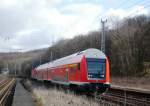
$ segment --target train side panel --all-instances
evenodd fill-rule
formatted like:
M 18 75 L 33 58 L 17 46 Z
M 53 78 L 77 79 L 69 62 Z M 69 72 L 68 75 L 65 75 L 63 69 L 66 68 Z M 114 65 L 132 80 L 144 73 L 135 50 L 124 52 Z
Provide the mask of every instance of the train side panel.
M 58 83 L 63 82 L 67 82 L 68 81 L 66 69 L 65 67 L 56 67 L 50 70 L 52 71 L 49 71 L 49 74 L 50 78 L 49 76 L 50 80 L 60 82 Z
M 106 82 L 104 83 L 109 84 L 110 84 L 110 70 L 109 61 L 107 57 L 106 59 Z
M 31 76 L 34 80 L 35 79 L 36 73 L 35 74 L 35 69 L 32 69 Z
M 47 81 L 51 81 L 52 77 L 52 69 L 48 68 L 47 71 Z
M 86 69 L 87 71 L 86 64 L 86 58 L 84 56 L 81 62 L 80 69 L 82 74 L 81 75 L 81 84 L 83 82 L 87 82 L 87 73 Z
M 46 68 L 42 70 L 43 78 L 41 79 L 46 80 L 47 80 L 47 68 Z

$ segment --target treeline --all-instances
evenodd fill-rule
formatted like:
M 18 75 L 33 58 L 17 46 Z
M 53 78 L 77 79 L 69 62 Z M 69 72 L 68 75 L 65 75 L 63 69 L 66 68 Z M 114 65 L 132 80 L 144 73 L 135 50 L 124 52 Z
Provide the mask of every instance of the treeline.
M 10 75 L 14 76 L 16 73 L 16 76 L 27 77 L 29 77 L 31 73 L 31 69 L 34 67 L 34 63 L 35 63 L 37 67 L 37 65 L 41 65 L 40 64 L 39 60 L 38 60 L 40 56 L 44 55 L 47 50 L 48 49 L 38 49 L 40 50 L 36 50 L 27 52 L 16 52 L 4 53 L 0 53 L 0 73 L 6 72 L 6 70 L 9 74 Z M 37 64 L 36 62 L 37 60 Z
M 111 68 L 111 73 L 112 75 L 131 76 L 138 76 L 146 74 L 147 72 L 144 66 L 145 62 L 150 62 L 150 18 L 145 16 L 141 16 L 137 17 L 131 18 L 121 21 L 120 23 L 117 23 L 113 29 L 107 29 L 106 34 L 106 53 L 110 60 Z M 63 39 L 54 44 L 52 47 L 50 47 L 46 54 L 43 57 L 43 62 L 47 62 L 50 61 L 51 53 L 52 51 L 53 56 L 53 60 L 69 55 L 76 52 L 84 50 L 88 48 L 96 48 L 100 49 L 101 41 L 101 32 L 96 31 L 92 32 L 91 32 L 86 35 L 79 35 L 77 36 L 72 39 Z

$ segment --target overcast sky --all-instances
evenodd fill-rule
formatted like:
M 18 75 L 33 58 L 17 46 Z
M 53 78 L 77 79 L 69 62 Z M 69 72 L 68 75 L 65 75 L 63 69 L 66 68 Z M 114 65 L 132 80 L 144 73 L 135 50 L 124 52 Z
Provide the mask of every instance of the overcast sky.
M 107 18 L 109 26 L 110 26 L 114 20 L 119 20 L 125 17 L 129 16 L 129 17 L 141 14 L 149 14 L 149 10 L 148 6 L 150 6 L 149 0 L 0 0 L 0 52 L 4 52 L 13 51 L 19 49 L 26 51 L 40 48 L 44 48 L 50 46 L 52 41 L 56 41 L 62 38 L 71 38 L 79 34 L 84 34 L 90 31 L 99 30 L 100 28 L 100 19 L 103 18 L 103 19 Z

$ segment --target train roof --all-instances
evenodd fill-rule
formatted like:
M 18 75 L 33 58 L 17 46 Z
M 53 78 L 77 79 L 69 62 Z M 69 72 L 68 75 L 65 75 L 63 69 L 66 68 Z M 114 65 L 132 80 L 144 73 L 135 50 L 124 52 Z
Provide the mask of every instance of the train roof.
M 97 49 L 93 48 L 89 48 L 91 49 L 87 49 L 83 51 L 78 52 L 68 56 L 61 58 L 45 64 L 38 66 L 37 69 L 43 69 L 47 67 L 48 68 L 55 67 L 63 65 L 77 63 L 81 62 L 82 58 L 85 56 L 85 58 L 95 58 L 106 59 L 106 55 L 101 51 Z
M 35 68 L 39 70 L 40 69 L 45 69 L 46 66 L 47 68 L 49 64 L 47 63 L 40 65 L 37 67 Z

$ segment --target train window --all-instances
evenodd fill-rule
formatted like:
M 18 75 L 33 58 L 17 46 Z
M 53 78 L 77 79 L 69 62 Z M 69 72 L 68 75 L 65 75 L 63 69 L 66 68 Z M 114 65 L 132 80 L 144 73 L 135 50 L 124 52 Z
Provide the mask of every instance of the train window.
M 77 64 L 73 64 L 69 66 L 71 67 L 70 68 L 71 72 L 76 72 L 77 68 Z
M 88 58 L 87 61 L 88 75 L 89 78 L 104 78 L 105 76 L 105 59 L 98 59 Z

